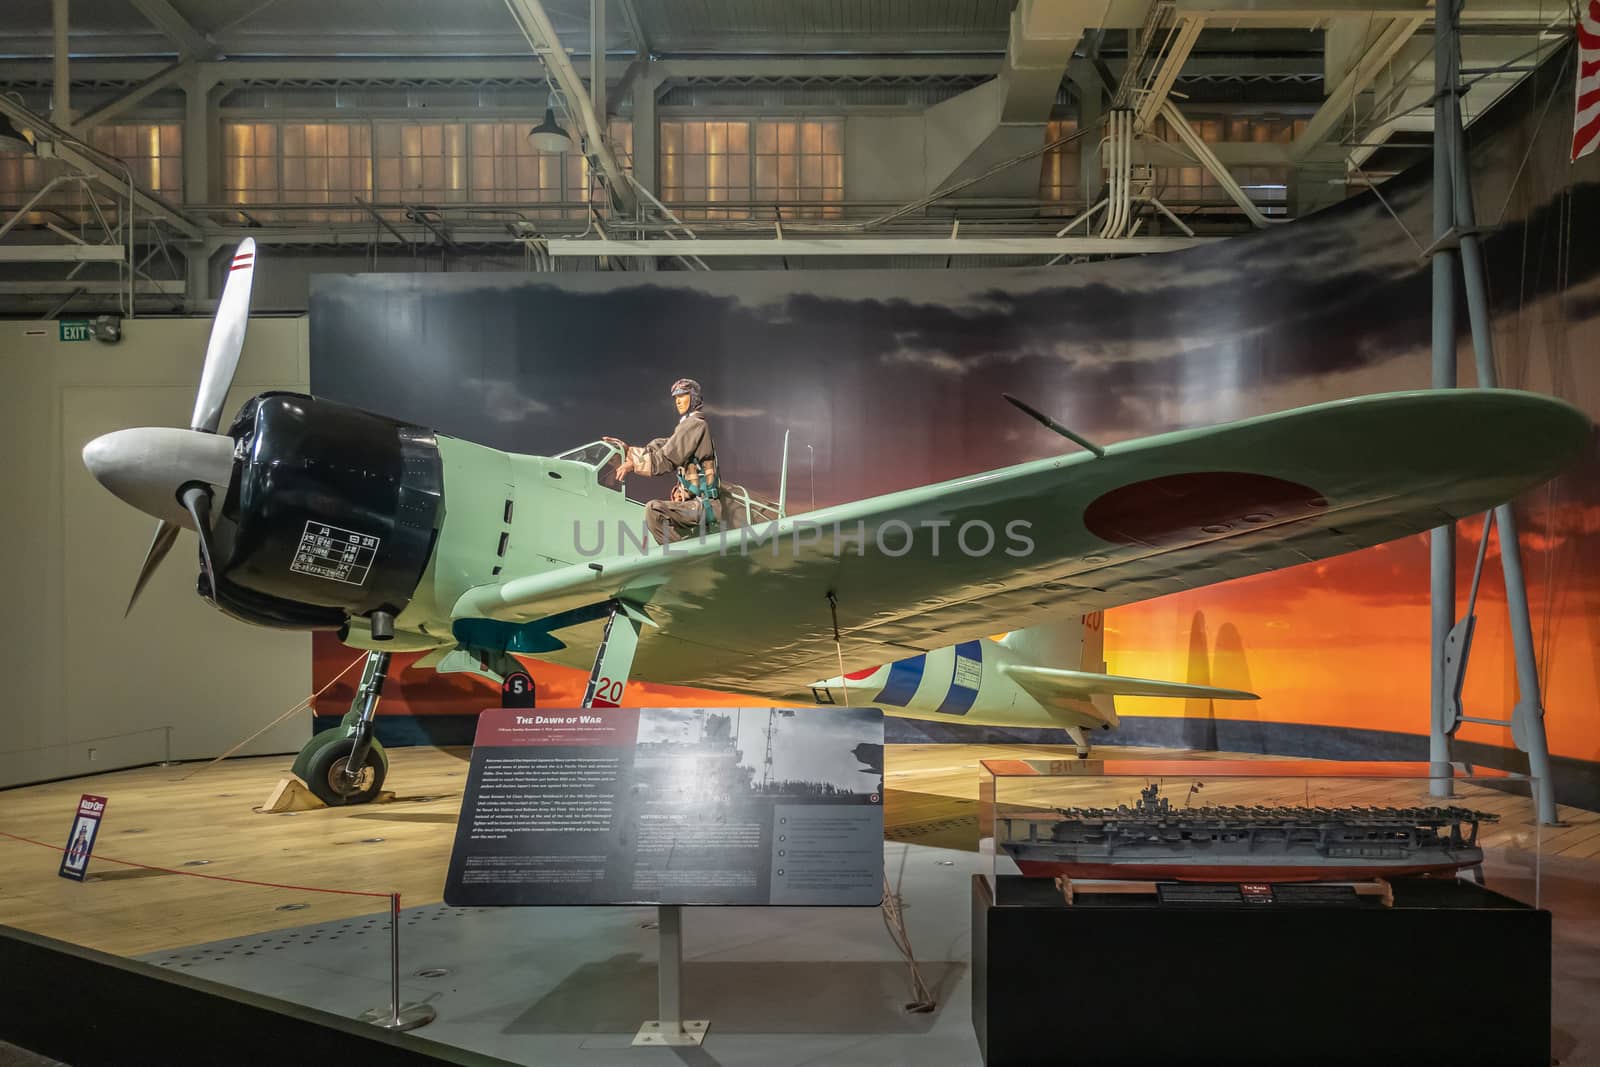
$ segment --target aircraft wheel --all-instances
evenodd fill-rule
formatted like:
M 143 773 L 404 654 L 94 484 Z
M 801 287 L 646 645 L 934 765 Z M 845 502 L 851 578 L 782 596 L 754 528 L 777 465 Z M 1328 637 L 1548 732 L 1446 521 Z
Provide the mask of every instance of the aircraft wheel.
M 1086 760 L 1090 758 L 1090 750 L 1087 748 L 1080 748 L 1076 750 L 1076 757 L 1081 760 Z
M 373 743 L 353 789 L 344 779 L 344 772 L 355 741 L 348 737 L 320 748 L 309 761 L 305 779 L 312 792 L 331 807 L 367 803 L 373 800 L 380 792 L 387 773 L 387 755 L 378 743 Z

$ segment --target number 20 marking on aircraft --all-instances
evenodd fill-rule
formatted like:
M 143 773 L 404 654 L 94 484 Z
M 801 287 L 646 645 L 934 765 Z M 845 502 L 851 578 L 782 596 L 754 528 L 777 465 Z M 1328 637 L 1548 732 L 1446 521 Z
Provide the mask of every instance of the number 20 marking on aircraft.
M 614 680 L 603 677 L 598 680 L 595 692 L 594 703 L 609 706 L 618 706 L 626 684 L 621 680 Z

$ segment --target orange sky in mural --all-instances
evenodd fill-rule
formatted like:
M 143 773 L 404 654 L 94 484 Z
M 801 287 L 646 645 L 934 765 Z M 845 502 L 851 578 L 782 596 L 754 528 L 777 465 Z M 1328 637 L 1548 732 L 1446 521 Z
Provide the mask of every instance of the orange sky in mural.
M 1107 656 L 1110 672 L 1242 688 L 1261 694 L 1259 703 L 1216 703 L 1216 717 L 1427 733 L 1429 708 L 1427 562 L 1426 538 L 1418 536 L 1351 555 L 1120 608 L 1108 613 Z M 1544 682 L 1547 733 L 1553 754 L 1589 760 L 1600 759 L 1600 681 L 1595 668 L 1596 614 L 1600 577 L 1591 566 L 1561 577 L 1566 552 L 1547 560 L 1538 538 L 1524 537 L 1524 556 L 1535 642 Z M 1513 656 L 1497 547 L 1492 543 L 1485 566 L 1464 703 L 1468 715 L 1505 719 L 1516 698 Z M 1119 698 L 1119 712 L 1132 715 L 1171 716 L 1207 714 L 1206 702 Z M 1477 541 L 1476 529 L 1458 545 L 1458 593 L 1464 610 Z M 1507 728 L 1467 725 L 1458 737 L 1511 748 Z

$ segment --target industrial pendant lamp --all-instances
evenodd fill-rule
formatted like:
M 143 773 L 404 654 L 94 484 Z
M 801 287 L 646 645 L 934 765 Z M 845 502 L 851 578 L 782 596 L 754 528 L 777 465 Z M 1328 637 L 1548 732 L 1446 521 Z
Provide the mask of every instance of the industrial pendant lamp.
M 0 114 L 0 151 L 13 152 L 31 152 L 35 149 L 33 143 L 13 125 L 8 116 Z
M 572 138 L 557 122 L 552 109 L 548 105 L 542 122 L 529 131 L 528 137 L 535 150 L 541 153 L 556 154 L 568 151 L 573 147 Z

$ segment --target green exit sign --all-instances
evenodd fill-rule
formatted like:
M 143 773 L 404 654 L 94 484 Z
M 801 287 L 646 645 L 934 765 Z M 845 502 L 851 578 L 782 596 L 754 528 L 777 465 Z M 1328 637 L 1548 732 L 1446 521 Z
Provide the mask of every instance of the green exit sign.
M 59 332 L 60 340 L 64 342 L 85 342 L 91 340 L 91 332 L 90 323 L 86 320 L 60 320 L 59 325 Z

